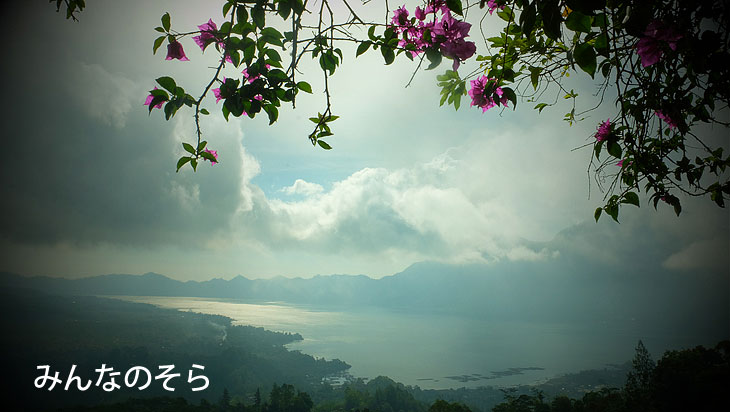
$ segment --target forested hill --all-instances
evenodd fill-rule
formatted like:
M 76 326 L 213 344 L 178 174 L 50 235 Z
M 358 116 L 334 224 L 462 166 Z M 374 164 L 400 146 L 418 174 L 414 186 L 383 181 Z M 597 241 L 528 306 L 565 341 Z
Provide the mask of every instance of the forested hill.
M 303 339 L 297 334 L 272 332 L 256 327 L 231 325 L 231 319 L 221 316 L 162 309 L 149 305 L 95 297 L 47 295 L 43 293 L 6 288 L 0 291 L 1 324 L 4 338 L 0 341 L 0 355 L 6 377 L 4 391 L 25 402 L 24 410 L 66 405 L 121 401 L 131 396 L 182 396 L 194 400 L 219 396 L 225 388 L 237 394 L 252 394 L 259 388 L 270 388 L 273 382 L 287 382 L 309 391 L 314 395 L 320 390 L 323 377 L 345 371 L 351 367 L 343 361 L 319 359 L 285 348 L 284 344 Z M 68 391 L 61 382 L 51 389 L 50 381 L 40 390 L 33 385 L 43 373 L 37 367 L 48 364 L 64 381 L 70 374 L 72 365 L 77 365 L 73 375 L 96 382 L 99 367 L 106 365 L 121 373 L 116 379 L 121 388 L 108 392 L 92 384 L 87 391 L 79 391 L 73 383 Z M 164 390 L 161 381 L 156 379 L 144 390 L 125 386 L 125 374 L 131 367 L 142 366 L 158 376 L 161 365 L 175 365 L 174 373 L 181 374 L 171 382 L 174 392 Z M 191 391 L 200 382 L 188 383 L 190 370 L 209 379 L 209 387 L 201 391 Z M 204 370 L 191 369 L 193 364 L 202 365 Z
M 726 309 L 730 304 L 730 284 L 726 275 L 709 273 L 678 273 L 620 266 L 594 266 L 589 269 L 555 260 L 533 262 L 504 262 L 492 265 L 452 265 L 432 263 L 415 264 L 400 273 L 378 279 L 362 276 L 339 275 L 317 276 L 308 279 L 279 277 L 268 279 L 251 279 L 241 276 L 228 280 L 218 279 L 182 282 L 154 273 L 142 275 L 105 275 L 73 280 L 50 277 L 23 277 L 5 273 L 0 276 L 0 285 L 35 289 L 53 293 L 87 295 L 173 296 L 238 299 L 250 302 L 267 302 L 272 301 L 352 309 L 365 306 L 428 313 L 435 312 L 498 317 L 503 320 L 519 319 L 553 321 L 627 321 L 673 327 L 688 327 L 700 333 L 716 330 L 718 325 L 730 325 L 730 315 Z

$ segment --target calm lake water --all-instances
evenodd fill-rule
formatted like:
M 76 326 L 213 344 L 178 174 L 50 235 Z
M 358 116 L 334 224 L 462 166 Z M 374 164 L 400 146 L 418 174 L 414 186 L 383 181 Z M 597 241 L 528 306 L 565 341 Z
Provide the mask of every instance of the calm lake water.
M 160 307 L 228 316 L 234 320 L 234 324 L 260 326 L 273 331 L 300 333 L 305 340 L 288 345 L 289 349 L 328 359 L 338 358 L 352 365 L 350 375 L 373 378 L 382 374 L 407 385 L 417 385 L 424 389 L 470 387 L 487 385 L 500 386 L 535 383 L 557 375 L 588 369 L 598 369 L 632 359 L 637 341 L 642 339 L 656 360 L 666 349 L 677 349 L 716 342 L 699 342 L 697 337 L 676 335 L 670 332 L 646 333 L 636 325 L 536 323 L 520 322 L 496 322 L 492 320 L 442 316 L 397 313 L 381 310 L 326 311 L 280 303 L 255 304 L 225 299 L 169 297 L 125 297 L 119 299 L 156 305 Z

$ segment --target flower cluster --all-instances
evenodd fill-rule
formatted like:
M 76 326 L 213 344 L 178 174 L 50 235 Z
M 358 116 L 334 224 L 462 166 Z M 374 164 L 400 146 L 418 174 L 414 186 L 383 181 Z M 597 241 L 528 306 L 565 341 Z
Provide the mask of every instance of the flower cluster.
M 471 81 L 471 88 L 468 93 L 472 100 L 471 106 L 481 107 L 484 112 L 493 107 L 499 104 L 500 105 L 506 106 L 508 102 L 507 96 L 503 96 L 502 88 L 497 86 L 497 80 L 486 76 L 481 76 L 480 78 Z
M 596 141 L 601 142 L 607 140 L 608 137 L 610 133 L 611 127 L 610 118 L 600 124 L 595 135 Z
M 409 50 L 412 58 L 430 48 L 438 49 L 443 56 L 453 59 L 453 71 L 457 70 L 461 62 L 473 56 L 476 51 L 476 46 L 474 42 L 465 40 L 471 28 L 471 24 L 454 18 L 444 0 L 430 0 L 425 9 L 416 6 L 415 17 L 409 19 L 409 13 L 405 5 L 395 10 L 394 15 L 391 21 L 396 32 L 400 36 L 399 47 L 406 48 L 411 44 L 414 50 Z M 441 19 L 436 16 L 440 11 Z
M 644 33 L 644 37 L 639 40 L 636 45 L 637 52 L 640 57 L 642 66 L 647 67 L 656 63 L 661 59 L 665 42 L 671 50 L 676 51 L 677 43 L 683 36 L 661 21 L 656 19 L 649 23 Z

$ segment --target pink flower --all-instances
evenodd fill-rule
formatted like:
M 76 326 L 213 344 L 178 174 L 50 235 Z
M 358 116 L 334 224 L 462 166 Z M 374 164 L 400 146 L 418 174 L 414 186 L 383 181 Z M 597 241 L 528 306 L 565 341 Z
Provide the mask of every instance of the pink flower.
M 220 88 L 216 88 L 211 90 L 216 98 L 216 103 L 218 103 L 222 98 Z M 225 83 L 227 79 L 225 76 L 223 79 L 223 83 Z
M 622 159 L 617 163 L 616 164 L 617 166 L 622 167 L 623 167 L 624 159 Z
M 506 106 L 508 102 L 507 98 L 503 96 L 502 88 L 497 86 L 496 79 L 489 78 L 485 76 L 482 76 L 478 79 L 471 81 L 471 88 L 468 93 L 472 100 L 471 106 L 481 107 L 484 112 L 498 104 Z M 494 101 L 494 94 L 498 95 L 498 100 Z
M 453 18 L 450 12 L 446 12 L 439 23 L 433 25 L 432 34 L 438 36 L 443 36 L 443 41 L 440 45 L 440 50 L 443 56 L 454 59 L 453 70 L 456 71 L 460 65 L 460 61 L 470 58 L 476 51 L 476 45 L 472 42 L 465 41 L 464 38 L 467 37 L 471 27 L 471 24 Z
M 250 83 L 253 83 L 256 79 L 260 78 L 260 74 L 257 75 L 253 77 L 250 77 L 248 73 L 247 68 L 244 68 L 242 71 L 243 77 L 244 75 L 244 80 L 246 80 Z M 271 65 L 267 64 L 266 63 L 266 68 L 269 69 L 271 68 Z
M 487 3 L 488 10 L 490 14 L 493 14 L 497 7 L 500 7 L 501 10 L 504 10 L 505 6 L 504 5 L 500 6 L 499 6 L 495 0 L 489 0 Z
M 201 35 L 193 37 L 193 39 L 198 46 L 204 51 L 206 47 L 210 44 L 217 41 L 220 46 L 223 43 L 217 39 L 217 25 L 210 18 L 208 22 L 198 26 Z
M 476 46 L 474 42 L 466 41 L 462 39 L 456 39 L 454 40 L 449 40 L 441 44 L 441 51 L 444 57 L 448 57 L 454 60 L 452 68 L 456 72 L 461 62 L 473 56 L 476 51 Z
M 657 110 L 655 113 L 660 119 L 667 123 L 667 125 L 671 128 L 677 128 L 677 124 L 670 117 L 666 115 L 662 112 Z
M 595 137 L 598 142 L 605 141 L 608 137 L 610 133 L 611 124 L 610 122 L 610 118 L 600 124 L 595 135 Z
M 642 66 L 647 67 L 657 63 L 661 58 L 663 54 L 662 46 L 666 43 L 671 50 L 676 50 L 676 44 L 683 36 L 667 26 L 659 20 L 656 19 L 649 23 L 644 33 L 644 37 L 640 38 L 635 47 L 640 57 Z
M 426 14 L 423 9 L 420 8 L 420 6 L 417 6 L 415 10 L 415 15 L 417 19 L 422 21 L 425 20 L 426 16 Z
M 154 100 L 154 96 L 151 94 L 146 97 L 146 99 L 143 105 L 149 106 L 152 102 Z M 158 109 L 162 108 L 164 101 L 162 101 L 158 103 L 153 107 Z M 156 90 L 159 88 L 155 87 L 154 86 L 154 90 Z
M 409 13 L 405 7 L 404 5 L 394 11 L 394 15 L 391 21 L 393 25 L 400 26 L 404 26 L 408 24 L 408 19 Z
M 430 0 L 425 10 L 425 14 L 434 13 L 436 13 L 439 9 L 444 13 L 448 12 L 450 10 L 447 5 L 446 6 L 445 0 Z
M 205 149 L 204 151 L 214 156 L 216 160 L 215 161 L 211 161 L 211 165 L 218 163 L 218 156 L 217 151 L 213 150 Z M 205 159 L 203 160 L 207 160 L 209 159 Z
M 189 61 L 185 54 L 181 42 L 180 44 L 177 40 L 173 40 L 173 41 L 169 43 L 167 47 L 168 51 L 166 58 L 168 60 L 177 59 L 181 61 Z

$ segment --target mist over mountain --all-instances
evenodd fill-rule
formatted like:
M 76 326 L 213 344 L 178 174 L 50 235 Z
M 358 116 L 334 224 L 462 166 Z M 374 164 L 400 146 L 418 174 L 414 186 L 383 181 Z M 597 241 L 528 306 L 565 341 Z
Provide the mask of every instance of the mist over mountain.
M 37 289 L 55 293 L 81 295 L 167 296 L 234 299 L 257 302 L 282 302 L 315 306 L 328 309 L 370 307 L 418 313 L 443 313 L 464 316 L 475 316 L 503 320 L 547 321 L 634 322 L 638 325 L 651 324 L 657 327 L 684 328 L 690 333 L 727 336 L 730 323 L 729 283 L 726 275 L 709 271 L 691 273 L 605 265 L 592 267 L 581 264 L 574 259 L 549 259 L 537 261 L 506 261 L 493 264 L 456 265 L 428 262 L 418 263 L 397 274 L 378 279 L 363 276 L 340 275 L 318 276 L 309 279 L 279 277 L 268 279 L 251 279 L 241 276 L 228 280 L 218 279 L 180 282 L 159 274 L 130 275 L 114 274 L 72 280 L 52 277 L 25 277 L 4 273 L 0 277 L 3 286 Z

